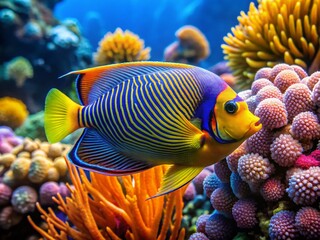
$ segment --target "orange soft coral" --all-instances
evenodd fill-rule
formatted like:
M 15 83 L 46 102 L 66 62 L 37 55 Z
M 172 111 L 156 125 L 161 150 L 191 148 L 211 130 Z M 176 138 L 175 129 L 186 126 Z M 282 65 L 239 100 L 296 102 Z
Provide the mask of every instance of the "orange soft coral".
M 127 30 L 123 32 L 121 28 L 117 28 L 114 33 L 108 32 L 100 42 L 97 51 L 94 55 L 94 60 L 96 65 L 100 65 L 116 63 L 135 61 L 139 61 L 148 60 L 150 57 L 150 47 L 144 48 L 144 41 L 137 35 Z
M 249 87 L 257 70 L 263 67 L 272 67 L 280 62 L 299 65 L 309 72 L 309 74 L 318 70 L 320 65 L 319 30 L 320 31 L 320 0 L 299 0 L 295 1 L 287 0 L 258 0 L 259 4 L 258 9 L 251 3 L 248 13 L 241 12 L 241 16 L 238 17 L 239 23 L 223 40 L 227 43 L 222 46 L 230 67 L 238 78 L 238 84 L 245 88 Z
M 166 61 L 187 63 L 196 64 L 200 61 L 208 57 L 210 53 L 210 49 L 208 41 L 204 35 L 199 29 L 191 25 L 187 25 L 182 27 L 176 31 L 176 37 L 178 38 L 178 42 L 174 42 L 165 49 L 164 57 Z
M 48 226 L 48 230 L 44 231 L 33 222 L 29 216 L 29 220 L 35 229 L 45 238 L 49 240 L 58 239 L 67 239 L 69 235 L 73 239 L 144 239 L 155 240 L 166 239 L 168 231 L 170 232 L 170 239 L 183 239 L 185 234 L 185 230 L 180 228 L 183 204 L 182 197 L 185 190 L 185 187 L 178 190 L 168 195 L 146 200 L 147 198 L 156 194 L 157 190 L 160 186 L 160 182 L 167 167 L 163 166 L 159 166 L 137 174 L 119 177 L 111 177 L 91 172 L 89 181 L 83 170 L 79 170 L 74 166 L 68 163 L 69 171 L 74 188 L 70 188 L 72 195 L 64 201 L 59 194 L 55 202 L 59 205 L 59 209 L 68 216 L 69 222 L 64 222 L 57 217 L 54 212 L 50 208 L 47 213 L 39 204 L 37 206 Z
M 0 98 L 0 126 L 3 125 L 8 126 L 14 129 L 22 125 L 25 120 L 28 116 L 28 112 L 26 106 L 23 102 L 18 99 L 10 97 L 2 97 L 4 98 Z

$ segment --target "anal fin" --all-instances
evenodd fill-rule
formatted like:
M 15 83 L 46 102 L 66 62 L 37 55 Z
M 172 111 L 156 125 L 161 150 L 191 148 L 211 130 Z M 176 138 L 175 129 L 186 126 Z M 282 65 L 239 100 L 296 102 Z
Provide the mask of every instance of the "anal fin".
M 164 177 L 161 185 L 160 189 L 156 195 L 151 197 L 152 198 L 167 194 L 178 189 L 182 187 L 194 179 L 203 169 L 203 167 L 184 166 L 178 165 L 174 165 L 169 168 Z
M 145 170 L 150 168 L 154 166 L 154 165 L 145 162 L 130 158 L 130 157 L 115 150 L 95 129 L 85 129 L 81 136 L 78 140 L 75 145 L 69 153 L 68 158 L 71 162 L 78 166 L 86 169 L 92 171 L 98 172 L 109 175 L 124 175 L 131 174 Z

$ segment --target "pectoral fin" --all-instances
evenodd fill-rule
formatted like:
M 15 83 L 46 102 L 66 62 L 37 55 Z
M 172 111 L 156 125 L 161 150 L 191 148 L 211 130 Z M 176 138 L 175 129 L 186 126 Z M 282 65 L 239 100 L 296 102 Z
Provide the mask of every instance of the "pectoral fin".
M 194 179 L 203 169 L 203 167 L 193 167 L 191 166 L 189 167 L 177 165 L 173 165 L 173 166 L 169 168 L 164 177 L 160 189 L 156 195 L 151 197 L 152 198 L 167 194 L 180 188 L 188 183 Z

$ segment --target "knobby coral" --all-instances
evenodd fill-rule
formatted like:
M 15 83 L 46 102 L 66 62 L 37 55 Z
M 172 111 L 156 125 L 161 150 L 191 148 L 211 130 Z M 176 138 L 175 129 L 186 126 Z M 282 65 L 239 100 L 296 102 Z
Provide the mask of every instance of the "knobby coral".
M 19 87 L 23 86 L 26 79 L 34 77 L 33 76 L 33 68 L 30 62 L 25 58 L 20 56 L 13 59 L 7 64 L 6 69 L 6 74 L 8 79 L 10 80 L 14 80 L 16 83 L 17 87 Z
M 22 125 L 26 119 L 29 113 L 28 113 L 26 105 L 21 101 L 18 99 L 10 97 L 2 97 L 4 98 L 0 98 L 0 125 L 8 126 L 14 129 Z
M 127 30 L 123 32 L 123 30 L 118 27 L 114 33 L 109 32 L 104 36 L 100 42 L 96 53 L 94 53 L 94 60 L 96 65 L 100 65 L 116 63 L 147 60 L 150 58 L 150 47 L 144 48 L 144 41 L 137 35 Z
M 160 186 L 160 182 L 167 166 L 159 166 L 137 174 L 118 177 L 107 176 L 91 172 L 89 180 L 84 171 L 68 163 L 70 175 L 74 188 L 69 187 L 72 195 L 65 200 L 59 195 L 54 200 L 59 206 L 59 210 L 68 216 L 68 222 L 62 221 L 54 212 L 50 207 L 47 212 L 38 204 L 38 210 L 42 213 L 42 217 L 48 225 L 48 230 L 46 231 L 37 226 L 29 216 L 29 221 L 33 226 L 44 238 L 49 240 L 58 239 L 68 239 L 68 236 L 75 239 L 165 239 L 170 232 L 170 239 L 183 239 L 185 234 L 185 230 L 180 228 L 183 204 L 182 197 L 185 190 L 185 187 L 168 195 L 146 200 L 148 198 L 156 194 L 157 190 Z
M 229 61 L 229 65 L 238 79 L 238 84 L 244 88 L 250 85 L 257 70 L 263 67 L 271 67 L 280 62 L 299 65 L 305 69 L 311 74 L 319 69 L 320 60 L 319 33 L 320 20 L 319 16 L 320 12 L 320 4 L 319 0 L 299 0 L 295 1 L 287 0 L 258 0 L 259 4 L 257 8 L 252 2 L 251 4 L 248 13 L 241 12 L 241 16 L 238 17 L 239 25 L 232 28 L 232 33 L 229 33 L 223 40 L 227 43 L 222 45 L 225 55 L 225 59 Z

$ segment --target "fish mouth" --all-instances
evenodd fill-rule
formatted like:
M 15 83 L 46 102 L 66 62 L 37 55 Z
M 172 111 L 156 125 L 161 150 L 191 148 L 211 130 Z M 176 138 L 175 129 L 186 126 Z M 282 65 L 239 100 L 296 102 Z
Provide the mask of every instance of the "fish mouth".
M 227 136 L 229 136 L 232 140 L 237 141 L 242 139 L 246 139 L 257 132 L 262 128 L 262 124 L 261 124 L 260 120 L 252 122 L 249 126 L 250 126 L 248 130 L 240 137 L 239 138 L 235 137 L 230 133 L 225 128 L 223 129 Z

